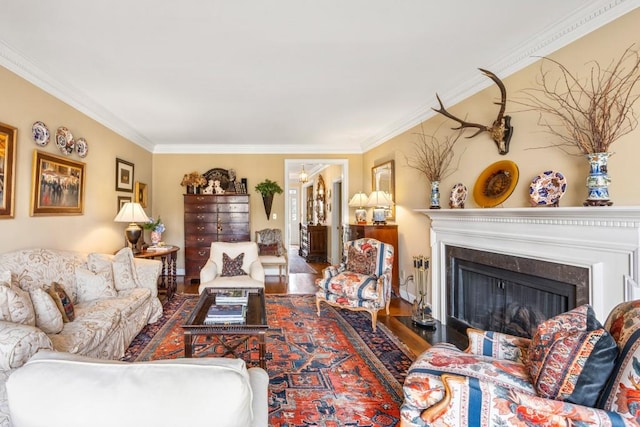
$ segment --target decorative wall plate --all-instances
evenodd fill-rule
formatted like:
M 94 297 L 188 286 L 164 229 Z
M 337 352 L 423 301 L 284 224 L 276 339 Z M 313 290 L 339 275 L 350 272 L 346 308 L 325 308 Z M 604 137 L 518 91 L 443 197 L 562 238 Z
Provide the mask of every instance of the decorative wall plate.
M 529 188 L 529 192 L 532 206 L 542 206 L 557 205 L 560 199 L 565 193 L 567 184 L 566 179 L 562 173 L 560 172 L 549 170 L 550 171 L 545 171 L 533 178 Z
M 450 201 L 449 206 L 452 208 L 464 208 L 465 201 L 468 195 L 468 190 L 466 186 L 461 183 L 458 183 L 453 186 L 450 196 Z
M 50 139 L 50 132 L 46 124 L 40 121 L 35 121 L 32 126 L 32 135 L 34 140 L 37 145 L 44 147 L 49 143 Z
M 477 204 L 481 207 L 493 207 L 498 205 L 505 201 L 512 193 L 516 186 L 519 176 L 519 171 L 517 166 L 514 162 L 507 160 L 503 160 L 494 163 L 487 167 L 479 176 L 475 184 L 473 192 L 474 198 Z
M 88 145 L 85 139 L 83 138 L 79 138 L 75 143 L 76 151 L 79 157 L 83 158 L 87 156 L 88 152 Z
M 56 134 L 56 144 L 60 151 L 64 154 L 69 155 L 73 153 L 75 144 L 72 133 L 65 127 L 62 126 L 57 129 Z

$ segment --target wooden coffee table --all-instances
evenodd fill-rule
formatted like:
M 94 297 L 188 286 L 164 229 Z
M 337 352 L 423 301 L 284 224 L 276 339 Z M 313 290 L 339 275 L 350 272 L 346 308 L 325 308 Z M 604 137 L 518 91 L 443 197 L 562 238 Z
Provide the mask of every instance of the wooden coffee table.
M 204 324 L 205 317 L 210 306 L 215 303 L 215 293 L 224 288 L 205 288 L 201 295 L 197 304 L 187 320 L 182 326 L 184 330 L 184 349 L 186 358 L 192 357 L 195 337 L 199 335 L 206 336 L 219 341 L 226 348 L 223 357 L 230 354 L 234 356 L 236 348 L 254 335 L 258 340 L 260 368 L 266 369 L 266 341 L 265 336 L 268 328 L 266 317 L 264 290 L 260 288 L 247 288 L 249 295 L 245 323 L 228 325 L 222 324 Z M 227 340 L 231 336 L 235 336 L 233 340 Z

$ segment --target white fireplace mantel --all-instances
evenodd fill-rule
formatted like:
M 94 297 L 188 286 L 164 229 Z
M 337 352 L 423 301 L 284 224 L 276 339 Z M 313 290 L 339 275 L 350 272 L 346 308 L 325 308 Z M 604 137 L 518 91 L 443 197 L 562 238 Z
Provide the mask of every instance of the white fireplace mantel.
M 640 239 L 640 206 L 612 206 L 608 207 L 557 207 L 515 208 L 416 210 L 431 218 L 431 237 L 433 315 L 442 322 L 446 322 L 446 269 L 445 248 L 449 245 L 582 267 L 589 270 L 590 281 L 589 286 L 590 302 L 601 322 L 613 307 L 622 301 L 640 298 L 640 289 L 634 284 L 638 282 Z

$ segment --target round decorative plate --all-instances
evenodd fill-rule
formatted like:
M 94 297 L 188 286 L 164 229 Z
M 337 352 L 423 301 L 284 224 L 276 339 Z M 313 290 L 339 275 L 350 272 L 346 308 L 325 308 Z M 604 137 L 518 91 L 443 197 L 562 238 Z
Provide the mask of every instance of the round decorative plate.
M 507 160 L 503 160 L 492 164 L 485 169 L 480 175 L 475 183 L 473 193 L 476 203 L 481 207 L 493 207 L 498 205 L 505 201 L 512 193 L 516 186 L 519 175 L 518 167 L 514 162 Z
M 32 135 L 34 140 L 37 145 L 41 146 L 45 146 L 49 143 L 50 139 L 50 133 L 48 127 L 44 123 L 40 121 L 36 121 L 32 126 Z
M 560 198 L 565 194 L 567 183 L 565 177 L 561 172 L 551 171 L 545 171 L 533 178 L 533 179 L 530 185 L 529 192 L 532 205 L 537 206 L 557 205 Z
M 464 208 L 464 204 L 468 195 L 468 191 L 466 186 L 461 183 L 456 183 L 453 187 L 451 191 L 450 198 L 450 202 L 449 204 L 451 208 Z
M 73 153 L 75 144 L 72 133 L 65 127 L 62 126 L 57 129 L 56 134 L 56 144 L 62 153 L 69 155 Z
M 88 152 L 88 145 L 85 139 L 86 138 L 78 138 L 75 143 L 76 151 L 79 157 L 83 158 L 87 156 Z

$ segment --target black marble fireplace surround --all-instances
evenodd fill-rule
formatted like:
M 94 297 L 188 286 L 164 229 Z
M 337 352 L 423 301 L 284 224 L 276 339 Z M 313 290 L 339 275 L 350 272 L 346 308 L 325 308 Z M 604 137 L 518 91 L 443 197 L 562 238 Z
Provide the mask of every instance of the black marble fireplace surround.
M 446 308 L 447 324 L 463 333 L 469 327 L 486 330 L 492 330 L 531 338 L 537 325 L 544 320 L 588 302 L 589 298 L 589 270 L 585 268 L 533 259 L 448 245 L 445 249 L 446 269 Z

